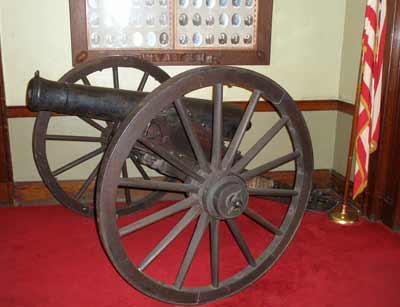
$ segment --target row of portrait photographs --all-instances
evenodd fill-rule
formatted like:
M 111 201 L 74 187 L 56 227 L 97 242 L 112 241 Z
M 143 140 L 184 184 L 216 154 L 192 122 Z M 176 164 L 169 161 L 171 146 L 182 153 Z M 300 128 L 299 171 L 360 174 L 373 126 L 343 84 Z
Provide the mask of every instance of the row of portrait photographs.
M 202 7 L 203 5 L 207 8 L 214 8 L 217 6 L 225 8 L 231 5 L 232 6 L 236 8 L 238 8 L 242 6 L 247 7 L 253 7 L 253 5 L 255 1 L 253 0 L 199 0 L 179 0 L 179 6 L 182 8 L 188 8 L 192 3 L 192 7 L 197 9 Z
M 178 3 L 179 7 L 183 8 L 187 8 L 191 7 L 196 8 L 200 8 L 205 7 L 211 9 L 219 6 L 220 7 L 225 8 L 231 6 L 237 8 L 242 7 L 253 7 L 255 0 L 179 0 Z M 128 2 L 132 7 L 137 8 L 142 6 L 151 7 L 158 5 L 162 7 L 167 7 L 170 1 L 166 0 L 123 0 L 124 2 Z M 101 7 L 102 0 L 87 0 L 88 5 L 92 8 L 97 8 Z
M 252 26 L 254 21 L 254 17 L 252 15 L 248 15 L 243 18 L 240 14 L 236 13 L 232 14 L 231 18 L 229 18 L 229 14 L 223 13 L 218 16 L 218 25 L 224 27 L 231 25 L 237 27 L 241 25 L 243 19 L 243 24 L 246 26 Z M 189 16 L 185 13 L 181 13 L 178 18 L 180 26 L 187 26 L 189 23 Z M 195 26 L 201 26 L 203 21 L 202 17 L 199 13 L 195 13 L 192 18 L 191 23 Z M 212 15 L 209 15 L 204 18 L 204 24 L 208 26 L 214 26 L 216 18 Z
M 97 33 L 92 33 L 90 40 L 92 46 L 98 46 L 102 44 L 111 48 L 121 46 L 126 46 L 131 45 L 135 47 L 155 47 L 158 41 L 161 46 L 167 47 L 169 44 L 169 35 L 165 32 L 160 33 L 158 38 L 156 32 L 150 32 L 144 35 L 139 32 L 133 33 L 130 39 L 126 33 L 121 35 L 119 43 L 116 38 L 116 35 L 108 34 L 103 38 Z M 245 45 L 253 43 L 253 36 L 250 34 L 246 34 L 241 37 L 241 35 L 237 33 L 232 34 L 229 38 L 228 34 L 222 32 L 219 35 L 209 34 L 204 35 L 199 32 L 196 32 L 191 36 L 185 33 L 179 35 L 179 44 L 183 46 L 187 45 L 191 43 L 195 46 L 199 47 L 205 44 L 208 45 L 213 45 L 216 43 L 220 45 L 226 45 L 230 41 L 232 45 L 238 45 L 242 40 Z

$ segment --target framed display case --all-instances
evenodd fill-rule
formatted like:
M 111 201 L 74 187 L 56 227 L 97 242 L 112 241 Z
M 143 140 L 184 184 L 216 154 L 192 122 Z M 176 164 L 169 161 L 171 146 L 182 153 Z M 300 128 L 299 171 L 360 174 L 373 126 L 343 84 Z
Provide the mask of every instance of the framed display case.
M 70 0 L 71 29 L 73 64 L 77 64 L 93 58 L 108 55 L 135 55 L 151 62 L 162 65 L 238 64 L 243 65 L 252 65 L 269 64 L 272 11 L 272 0 Z

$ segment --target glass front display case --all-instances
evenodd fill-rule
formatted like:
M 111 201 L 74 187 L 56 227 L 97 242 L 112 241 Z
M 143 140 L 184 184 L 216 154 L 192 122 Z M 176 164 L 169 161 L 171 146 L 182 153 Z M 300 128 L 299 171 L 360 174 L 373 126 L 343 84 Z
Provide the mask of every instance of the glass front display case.
M 116 0 L 70 0 L 71 17 L 72 47 L 74 64 L 80 63 L 88 59 L 106 55 L 118 54 L 136 55 L 152 62 L 165 65 L 198 64 L 269 64 L 271 26 L 272 12 L 272 0 Z

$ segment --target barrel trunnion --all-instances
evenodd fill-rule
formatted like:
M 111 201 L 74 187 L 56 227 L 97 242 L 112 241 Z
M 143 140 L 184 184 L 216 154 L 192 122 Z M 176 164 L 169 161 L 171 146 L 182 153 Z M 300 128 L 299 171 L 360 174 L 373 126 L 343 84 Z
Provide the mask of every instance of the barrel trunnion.
M 256 281 L 273 265 L 289 244 L 302 218 L 310 192 L 313 161 L 311 141 L 304 119 L 289 94 L 269 78 L 251 71 L 234 67 L 210 66 L 187 71 L 167 80 L 150 93 L 141 93 L 59 83 L 55 83 L 35 77 L 28 89 L 28 104 L 50 117 L 53 111 L 105 120 L 112 125 L 110 134 L 97 176 L 95 209 L 100 238 L 108 256 L 117 270 L 128 283 L 145 294 L 162 301 L 174 304 L 197 305 L 217 300 L 234 294 Z M 133 189 L 150 191 L 150 195 L 163 192 L 179 193 L 183 197 L 178 201 L 163 203 L 156 197 L 144 205 L 132 205 L 126 217 L 118 213 L 121 207 L 118 197 L 120 189 L 127 190 Z M 294 174 L 293 185 L 286 188 L 277 188 L 270 186 L 256 186 L 248 184 L 280 166 L 292 165 Z M 150 176 L 140 178 L 124 176 L 125 165 L 133 156 L 138 164 L 152 169 L 164 175 L 164 179 Z M 253 116 L 257 105 L 270 103 L 277 112 L 273 116 L 261 121 Z M 228 104 L 232 94 L 247 95 L 247 107 L 243 110 Z M 284 153 L 267 156 L 270 149 L 283 139 L 291 144 Z M 272 203 L 264 198 L 286 197 L 288 205 Z M 204 257 L 208 265 L 200 270 L 202 274 L 195 274 L 197 267 Z M 203 90 L 208 99 L 193 98 L 193 94 Z M 57 93 L 58 100 L 49 95 L 47 100 L 44 88 L 51 94 Z M 176 252 L 172 262 L 168 254 L 172 251 Z M 35 142 L 42 136 L 38 133 Z

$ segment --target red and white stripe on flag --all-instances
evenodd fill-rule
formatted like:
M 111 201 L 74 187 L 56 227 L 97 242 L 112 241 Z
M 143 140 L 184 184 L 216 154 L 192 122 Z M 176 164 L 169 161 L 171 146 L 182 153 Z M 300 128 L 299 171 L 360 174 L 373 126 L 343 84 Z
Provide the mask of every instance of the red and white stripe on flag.
M 360 94 L 360 100 L 359 116 L 356 135 L 356 165 L 353 192 L 353 198 L 357 197 L 364 189 L 367 185 L 368 179 L 369 155 L 377 149 L 380 125 L 380 118 L 383 64 L 386 33 L 386 0 L 368 0 L 365 17 L 365 24 L 362 37 L 363 43 L 362 74 Z

